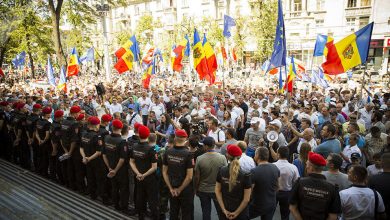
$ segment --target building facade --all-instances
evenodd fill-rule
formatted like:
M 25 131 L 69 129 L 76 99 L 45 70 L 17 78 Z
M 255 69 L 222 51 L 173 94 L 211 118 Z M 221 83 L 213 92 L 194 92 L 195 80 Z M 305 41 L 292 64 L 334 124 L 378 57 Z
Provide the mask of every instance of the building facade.
M 370 68 L 384 72 L 388 69 L 388 61 L 390 45 L 390 0 L 282 0 L 286 30 L 287 48 L 289 54 L 306 63 L 307 70 L 313 65 L 318 65 L 325 61 L 323 57 L 312 57 L 316 37 L 319 33 L 331 36 L 337 41 L 363 27 L 373 21 L 374 26 L 371 45 L 369 53 L 369 64 Z M 147 14 L 152 15 L 153 19 L 161 24 L 161 28 L 156 28 L 153 33 L 143 33 L 151 35 L 155 45 L 159 45 L 162 41 L 167 40 L 162 37 L 164 32 L 174 31 L 174 25 L 179 23 L 185 18 L 197 23 L 204 17 L 209 17 L 218 21 L 222 29 L 223 23 L 223 15 L 228 14 L 235 18 L 237 12 L 241 15 L 251 15 L 250 0 L 128 0 L 128 6 L 111 8 L 107 16 L 108 41 L 110 42 L 110 51 L 114 51 L 119 46 L 115 38 L 117 34 L 124 31 L 135 30 L 141 16 Z M 92 36 L 96 48 L 102 47 L 101 32 L 102 24 L 98 23 L 94 28 L 96 34 Z M 256 50 L 256 44 L 249 39 L 244 47 L 245 51 Z

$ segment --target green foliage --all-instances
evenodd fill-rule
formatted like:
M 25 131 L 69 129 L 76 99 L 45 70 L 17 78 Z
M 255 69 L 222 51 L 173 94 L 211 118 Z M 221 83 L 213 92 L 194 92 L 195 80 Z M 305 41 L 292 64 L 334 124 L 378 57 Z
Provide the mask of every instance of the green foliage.
M 135 31 L 137 40 L 140 42 L 140 45 L 145 45 L 148 43 L 154 44 L 153 43 L 153 33 L 154 27 L 153 18 L 151 15 L 147 14 L 144 15 L 143 15 L 139 18 Z
M 210 17 L 203 17 L 202 20 L 198 26 L 199 27 L 198 31 L 201 33 L 206 33 L 207 35 L 207 39 L 211 45 L 211 46 L 215 46 L 217 42 L 223 42 L 224 40 L 223 31 L 218 23 L 218 21 Z
M 252 13 L 250 17 L 250 21 L 249 24 L 250 28 L 251 36 L 255 36 L 257 47 L 257 49 L 254 54 L 254 58 L 261 62 L 267 59 L 271 55 L 273 48 L 273 43 L 275 35 L 276 22 L 277 18 L 277 6 L 278 2 L 275 0 L 253 0 L 250 4 L 252 8 Z

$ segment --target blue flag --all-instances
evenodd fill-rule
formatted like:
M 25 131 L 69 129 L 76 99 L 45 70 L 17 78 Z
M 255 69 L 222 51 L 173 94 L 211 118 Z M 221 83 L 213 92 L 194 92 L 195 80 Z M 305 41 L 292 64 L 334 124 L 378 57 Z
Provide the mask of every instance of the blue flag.
M 314 69 L 312 71 L 311 83 L 317 85 L 321 86 L 321 87 L 325 88 L 329 87 L 329 85 L 327 81 L 325 79 L 321 78 L 321 72 L 323 75 L 323 72 L 321 68 L 318 68 L 318 71 Z
M 188 57 L 190 56 L 190 49 L 191 45 L 190 47 L 190 41 L 187 34 L 186 36 L 185 34 L 185 40 L 186 38 L 187 42 L 185 50 L 184 55 Z
M 224 15 L 224 25 L 223 36 L 228 38 L 231 37 L 230 28 L 234 26 L 236 26 L 236 24 L 235 20 L 231 17 L 227 15 Z
M 130 45 L 130 50 L 131 50 L 134 56 L 134 61 L 136 62 L 140 60 L 140 50 L 139 45 L 138 43 L 135 35 L 133 35 L 130 39 L 130 40 L 132 43 L 131 47 Z
M 56 86 L 54 75 L 54 72 L 53 67 L 50 62 L 50 58 L 48 58 L 47 67 L 47 75 L 49 84 L 53 86 Z
M 80 62 L 93 62 L 94 60 L 94 48 L 92 47 L 88 49 L 86 53 L 87 54 L 85 54 L 80 58 Z
M 274 48 L 271 56 L 270 63 L 267 73 L 270 69 L 272 69 L 277 67 L 286 66 L 286 48 L 285 29 L 283 16 L 282 5 L 281 0 L 278 0 L 278 15 L 276 31 L 274 44 Z
M 24 51 L 23 51 L 15 57 L 12 61 L 13 64 L 16 68 L 20 66 L 23 66 L 25 63 L 26 52 Z

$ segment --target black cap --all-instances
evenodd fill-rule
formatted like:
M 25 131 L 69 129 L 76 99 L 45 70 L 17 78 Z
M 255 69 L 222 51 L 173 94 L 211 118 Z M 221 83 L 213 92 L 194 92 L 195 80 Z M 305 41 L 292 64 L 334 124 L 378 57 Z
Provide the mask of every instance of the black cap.
M 356 153 L 352 153 L 351 156 L 351 160 L 352 158 L 359 159 L 361 158 L 361 155 L 360 154 L 355 152 Z
M 207 146 L 212 147 L 215 145 L 215 141 L 213 137 L 205 137 L 200 143 Z

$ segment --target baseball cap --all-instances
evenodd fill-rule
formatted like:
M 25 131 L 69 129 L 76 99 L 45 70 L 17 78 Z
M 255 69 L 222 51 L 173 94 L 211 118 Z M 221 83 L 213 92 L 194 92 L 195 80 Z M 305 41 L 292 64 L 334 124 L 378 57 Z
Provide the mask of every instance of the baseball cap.
M 351 159 L 354 159 L 352 158 L 356 159 L 360 159 L 361 157 L 362 156 L 358 153 L 356 152 L 351 154 Z
M 282 128 L 282 124 L 280 120 L 276 119 L 272 121 L 269 123 L 269 124 L 277 126 L 280 130 L 281 126 Z
M 215 145 L 215 141 L 213 137 L 206 137 L 199 143 L 201 144 L 209 146 L 213 146 Z
M 260 122 L 260 118 L 256 117 L 253 117 L 250 122 L 250 124 L 254 124 Z

